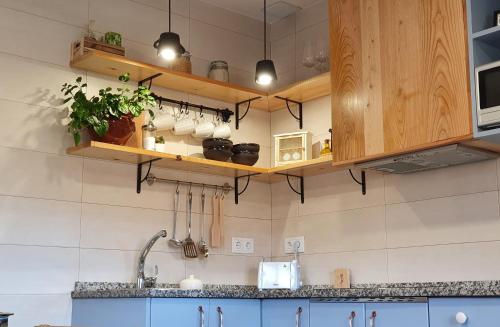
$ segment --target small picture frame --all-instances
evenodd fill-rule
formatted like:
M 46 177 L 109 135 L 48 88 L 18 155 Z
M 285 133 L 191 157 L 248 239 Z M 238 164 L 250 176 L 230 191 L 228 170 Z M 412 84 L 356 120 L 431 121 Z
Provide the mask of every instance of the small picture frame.
M 494 16 L 494 26 L 500 26 L 500 10 L 496 10 L 498 11 L 495 11 Z

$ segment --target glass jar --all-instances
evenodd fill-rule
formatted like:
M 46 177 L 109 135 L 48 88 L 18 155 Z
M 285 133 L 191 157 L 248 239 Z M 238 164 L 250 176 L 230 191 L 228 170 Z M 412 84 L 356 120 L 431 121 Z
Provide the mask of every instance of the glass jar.
M 147 150 L 151 150 L 154 151 L 155 149 L 156 137 L 156 133 L 157 129 L 151 120 L 147 125 L 142 125 L 143 148 Z
M 223 82 L 229 82 L 229 78 L 228 63 L 225 61 L 214 61 L 210 63 L 209 73 L 208 74 L 208 78 Z

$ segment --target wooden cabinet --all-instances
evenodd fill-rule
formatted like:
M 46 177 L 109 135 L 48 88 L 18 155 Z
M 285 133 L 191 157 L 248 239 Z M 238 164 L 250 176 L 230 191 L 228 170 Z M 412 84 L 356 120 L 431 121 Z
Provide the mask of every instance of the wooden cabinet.
M 471 105 L 469 86 L 467 34 L 465 0 L 329 0 L 330 20 L 331 71 L 332 95 L 332 124 L 334 133 L 333 150 L 335 162 L 369 159 L 458 142 L 470 139 L 472 134 Z
M 470 327 L 497 326 L 500 319 L 500 298 L 443 298 L 441 299 L 430 299 L 429 304 L 430 326 L 449 327 L 454 327 L 464 325 Z
M 262 327 L 309 327 L 309 300 L 298 299 L 291 299 L 287 300 L 262 300 Z

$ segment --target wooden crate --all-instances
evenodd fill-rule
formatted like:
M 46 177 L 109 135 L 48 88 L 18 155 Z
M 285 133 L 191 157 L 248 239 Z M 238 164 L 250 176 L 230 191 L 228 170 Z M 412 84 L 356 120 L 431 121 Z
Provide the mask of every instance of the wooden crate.
M 125 48 L 119 46 L 111 45 L 88 37 L 84 37 L 77 41 L 72 43 L 71 56 L 72 60 L 77 57 L 84 55 L 90 49 L 94 49 L 114 54 L 122 56 L 125 56 Z

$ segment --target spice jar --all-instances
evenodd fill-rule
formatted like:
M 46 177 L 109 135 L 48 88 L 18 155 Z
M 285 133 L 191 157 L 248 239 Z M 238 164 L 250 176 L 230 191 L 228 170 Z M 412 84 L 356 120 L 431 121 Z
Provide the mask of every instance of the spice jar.
M 157 129 L 154 125 L 152 121 L 150 121 L 147 125 L 143 125 L 142 127 L 143 141 L 143 148 L 147 150 L 150 150 L 155 151 L 156 133 Z
M 229 82 L 229 78 L 228 63 L 225 61 L 212 61 L 210 65 L 208 76 L 211 80 L 212 79 L 223 82 Z

